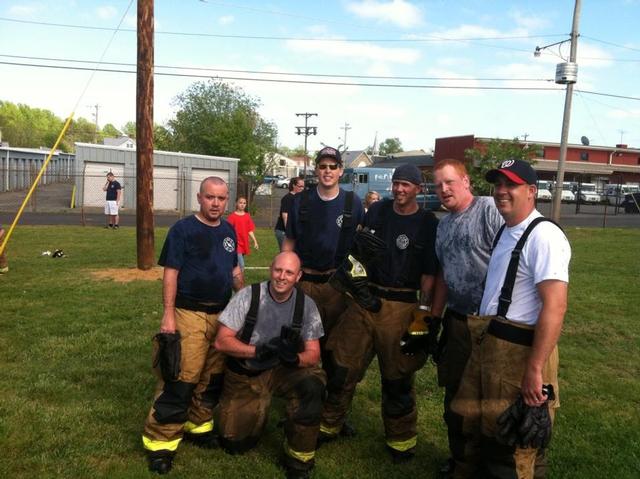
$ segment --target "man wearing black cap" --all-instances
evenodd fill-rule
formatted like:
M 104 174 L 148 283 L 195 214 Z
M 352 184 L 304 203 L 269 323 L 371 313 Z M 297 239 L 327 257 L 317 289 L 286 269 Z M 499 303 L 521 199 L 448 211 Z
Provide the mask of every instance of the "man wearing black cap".
M 315 172 L 318 179 L 318 186 L 294 196 L 286 226 L 286 239 L 283 245 L 283 250 L 294 250 L 301 259 L 303 273 L 300 283 L 302 290 L 315 301 L 319 309 L 326 338 L 340 315 L 346 307 L 345 299 L 327 281 L 345 257 L 351 246 L 356 227 L 362 223 L 364 215 L 361 199 L 352 192 L 346 192 L 339 187 L 339 180 L 344 171 L 340 151 L 331 147 L 325 147 L 318 152 L 315 161 Z
M 402 165 L 395 170 L 392 179 L 393 200 L 384 200 L 372 204 L 365 217 L 364 226 L 387 245 L 385 253 L 367 267 L 370 290 L 382 302 L 378 312 L 365 309 L 356 302 L 351 302 L 329 338 L 326 347 L 331 367 L 325 367 L 328 375 L 328 394 L 321 424 L 321 441 L 331 440 L 337 436 L 350 405 L 357 384 L 363 377 L 374 355 L 378 356 L 382 385 L 382 413 L 385 431 L 386 445 L 394 463 L 405 462 L 413 457 L 417 441 L 417 411 L 415 402 L 414 373 L 425 364 L 427 357 L 424 347 L 405 352 L 401 342 L 416 315 L 423 319 L 426 314 L 418 311 L 418 290 L 421 294 L 421 304 L 426 310 L 430 305 L 437 264 L 434 248 L 437 220 L 432 212 L 420 209 L 416 199 L 421 190 L 422 176 L 420 170 L 412 165 Z
M 557 344 L 567 306 L 568 270 L 571 252 L 567 239 L 559 227 L 543 217 L 535 208 L 537 176 L 532 167 L 523 160 L 508 160 L 486 174 L 486 179 L 495 186 L 494 201 L 505 222 L 495 237 L 480 308 L 481 328 L 474 328 L 469 324 L 473 348 L 458 390 L 451 404 L 452 411 L 463 418 L 463 430 L 467 438 L 465 450 L 454 452 L 456 463 L 453 477 L 533 478 L 536 454 L 549 443 L 554 409 L 559 406 L 557 377 L 558 361 Z M 539 470 L 534 477 L 541 477 Z

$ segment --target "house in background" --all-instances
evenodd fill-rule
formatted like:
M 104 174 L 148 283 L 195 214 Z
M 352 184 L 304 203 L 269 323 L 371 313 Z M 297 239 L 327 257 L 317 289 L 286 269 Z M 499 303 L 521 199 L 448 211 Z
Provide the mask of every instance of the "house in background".
M 342 153 L 342 157 L 344 168 L 348 168 L 367 167 L 373 165 L 373 161 L 369 155 L 363 150 L 348 150 Z
M 136 145 L 136 141 L 128 136 L 127 135 L 123 135 L 116 138 L 108 137 L 103 139 L 103 144 L 107 146 L 112 146 L 120 148 L 135 149 Z
M 293 159 L 279 153 L 268 153 L 265 157 L 267 175 L 268 174 L 275 176 L 282 175 L 287 178 L 293 177 L 298 175 L 299 167 L 298 163 Z

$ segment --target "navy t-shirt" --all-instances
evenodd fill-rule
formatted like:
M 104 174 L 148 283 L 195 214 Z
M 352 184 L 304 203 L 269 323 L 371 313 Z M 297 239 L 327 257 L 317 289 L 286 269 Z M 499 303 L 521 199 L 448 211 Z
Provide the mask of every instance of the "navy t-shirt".
M 421 275 L 435 275 L 438 268 L 438 263 L 435 251 L 435 243 L 438 220 L 432 212 L 420 208 L 416 213 L 409 215 L 400 215 L 394 212 L 392 206 L 392 200 L 374 202 L 370 207 L 364 219 L 364 225 L 375 230 L 375 235 L 384 239 L 387 245 L 387 253 L 368 274 L 370 281 L 381 286 L 389 287 L 419 289 Z M 415 248 L 417 244 L 422 248 Z
M 119 182 L 115 180 L 114 180 L 109 183 L 109 184 L 107 188 L 106 195 L 106 201 L 116 201 L 117 199 L 117 191 L 121 189 L 121 186 Z
M 220 219 L 220 225 L 214 227 L 204 224 L 193 215 L 178 221 L 170 229 L 164 244 L 158 263 L 162 266 L 166 266 L 179 270 L 177 295 L 199 302 L 210 302 L 226 304 L 231 297 L 232 285 L 232 270 L 237 264 L 237 243 L 235 231 L 231 225 L 224 219 Z
M 328 201 L 322 200 L 315 189 L 307 190 L 308 197 L 307 224 L 305 227 L 300 220 L 300 208 L 304 192 L 294 195 L 286 227 L 286 237 L 295 240 L 295 251 L 300 257 L 304 267 L 320 271 L 325 271 L 337 267 L 336 260 L 336 250 L 338 246 L 346 196 L 346 192 L 341 189 L 337 197 Z M 339 253 L 343 255 L 350 249 L 356 226 L 363 223 L 364 214 L 361 199 L 354 193 L 353 200 L 353 213 L 344 252 Z M 308 252 L 306 258 L 304 252 Z
M 288 214 L 295 195 L 289 192 L 281 199 L 280 208 L 277 221 L 274 229 L 276 230 L 285 231 L 285 227 L 284 222 L 282 218 L 282 214 L 283 212 Z

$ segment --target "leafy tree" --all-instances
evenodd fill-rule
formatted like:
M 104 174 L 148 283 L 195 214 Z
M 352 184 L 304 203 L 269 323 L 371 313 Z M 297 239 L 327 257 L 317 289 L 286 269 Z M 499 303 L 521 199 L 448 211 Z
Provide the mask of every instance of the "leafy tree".
M 42 146 L 51 147 L 55 142 L 63 126 L 63 121 L 48 110 L 32 108 L 24 104 L 14 104 L 10 102 L 0 101 L 0 126 L 3 141 L 7 141 L 10 145 L 18 147 L 27 147 L 36 148 Z
M 277 135 L 277 130 L 275 125 L 263 119 L 258 113 L 259 101 L 247 95 L 239 88 L 220 81 L 211 80 L 207 82 L 196 82 L 175 99 L 178 110 L 175 117 L 167 123 L 172 133 L 174 146 L 177 150 L 201 154 L 235 157 L 240 159 L 238 167 L 240 175 L 249 174 L 260 177 L 266 172 L 265 155 L 275 150 L 275 142 Z
M 128 122 L 122 126 L 121 130 L 124 135 L 126 135 L 131 138 L 134 139 L 136 138 L 136 124 L 133 120 Z
M 494 168 L 503 161 L 510 159 L 518 159 L 527 161 L 532 164 L 535 162 L 534 158 L 539 147 L 538 145 L 530 144 L 521 144 L 516 137 L 512 140 L 492 139 L 474 148 L 465 150 L 465 155 L 469 162 L 467 165 L 470 178 L 476 194 L 485 195 L 490 193 L 492 185 L 486 182 L 485 176 L 488 171 Z
M 171 132 L 167 128 L 163 126 L 158 124 L 154 124 L 153 138 L 154 144 L 154 149 L 169 151 L 176 150 L 173 146 L 173 138 Z
M 121 133 L 113 124 L 107 123 L 102 129 L 102 136 L 105 137 L 110 137 L 115 138 L 120 137 Z
M 379 155 L 384 156 L 390 155 L 394 153 L 402 152 L 403 150 L 401 142 L 398 137 L 388 138 L 381 142 L 379 146 Z

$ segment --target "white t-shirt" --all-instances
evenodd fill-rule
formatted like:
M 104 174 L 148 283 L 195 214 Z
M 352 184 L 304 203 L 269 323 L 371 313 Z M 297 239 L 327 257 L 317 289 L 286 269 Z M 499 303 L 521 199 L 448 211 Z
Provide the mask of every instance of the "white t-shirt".
M 546 280 L 559 280 L 568 283 L 568 268 L 571 255 L 571 249 L 568 241 L 562 230 L 550 222 L 542 222 L 535 227 L 526 241 L 521 254 L 511 303 L 506 316 L 511 321 L 532 325 L 537 323 L 542 303 L 535 285 Z M 536 218 L 542 215 L 535 209 L 524 221 L 513 227 L 506 226 L 491 256 L 480 311 L 481 315 L 497 315 L 498 300 L 504 281 L 512 250 L 528 225 Z

